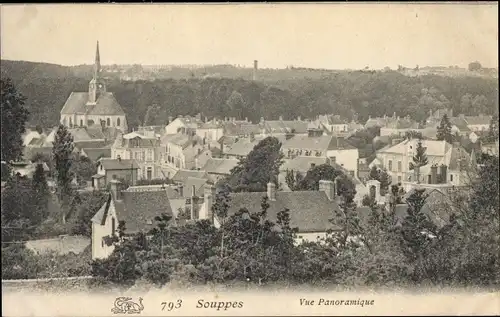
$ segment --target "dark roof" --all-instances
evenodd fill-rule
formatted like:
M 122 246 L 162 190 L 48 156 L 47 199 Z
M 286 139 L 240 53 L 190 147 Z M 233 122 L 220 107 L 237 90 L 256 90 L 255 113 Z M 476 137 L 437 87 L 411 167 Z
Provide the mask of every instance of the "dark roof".
M 138 191 L 122 191 L 122 200 L 117 200 L 113 199 L 110 194 L 106 202 L 91 220 L 104 226 L 111 204 L 114 204 L 118 220 L 125 221 L 125 233 L 133 233 L 144 230 L 148 231 L 153 228 L 155 224 L 154 217 L 158 216 L 164 213 L 173 216 L 166 190 Z
M 120 159 L 102 158 L 99 160 L 99 164 L 103 166 L 105 170 L 120 170 L 135 169 L 139 169 L 139 167 L 136 161 L 131 159 Z
M 76 113 L 80 114 L 101 115 L 125 115 L 124 111 L 115 98 L 113 93 L 109 92 L 101 93 L 98 98 L 95 105 L 87 105 L 88 99 L 88 92 L 72 92 L 68 98 L 61 111 L 61 114 L 72 114 Z
M 220 174 L 230 174 L 230 171 L 238 164 L 239 160 L 235 159 L 212 158 L 211 158 L 209 158 L 206 163 L 203 167 L 202 170 L 206 171 L 207 173 Z
M 208 175 L 205 171 L 195 170 L 180 170 L 173 176 L 172 180 L 176 182 L 178 182 L 185 183 L 189 177 L 199 178 L 204 179 L 208 179 Z
M 111 157 L 111 149 L 109 148 L 85 148 L 81 149 L 83 150 L 85 154 L 90 160 L 95 161 L 102 157 L 106 158 Z
M 311 164 L 318 165 L 326 164 L 329 160 L 325 157 L 303 156 L 298 156 L 292 159 L 284 159 L 284 163 L 281 165 L 280 170 L 284 171 L 285 170 L 292 170 L 296 172 L 306 172 L 310 170 Z
M 276 221 L 278 212 L 286 208 L 290 209 L 290 226 L 299 228 L 299 232 L 323 232 L 329 229 L 337 229 L 328 221 L 334 217 L 334 211 L 339 208 L 337 203 L 328 199 L 324 191 L 295 191 L 293 192 L 276 192 L 276 201 L 269 201 L 270 206 L 267 212 L 268 219 L 274 222 Z M 228 214 L 233 215 L 242 208 L 246 208 L 250 213 L 260 212 L 262 198 L 267 194 L 264 192 L 244 192 L 242 193 L 234 193 L 230 194 L 231 200 Z
M 74 144 L 75 148 L 79 150 L 83 149 L 98 148 L 109 148 L 110 150 L 110 143 L 105 141 L 97 140 L 87 140 L 89 141 L 85 141 L 75 142 Z
M 203 141 L 200 137 L 196 136 L 191 136 L 184 134 L 179 133 L 177 134 L 167 134 L 161 137 L 161 142 L 162 144 L 171 143 L 179 146 L 183 149 L 184 149 L 195 142 L 199 143 L 200 145 Z
M 283 142 L 283 148 L 299 149 L 316 150 L 334 150 L 357 149 L 345 140 L 345 138 L 331 135 L 327 135 L 317 136 L 312 137 L 304 135 L 295 135 L 295 136 Z

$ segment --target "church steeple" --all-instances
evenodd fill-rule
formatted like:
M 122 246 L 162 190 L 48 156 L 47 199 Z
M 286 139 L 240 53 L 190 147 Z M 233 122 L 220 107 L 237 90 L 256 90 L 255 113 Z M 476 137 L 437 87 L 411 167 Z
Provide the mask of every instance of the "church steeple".
M 99 41 L 97 41 L 94 66 L 94 73 L 93 78 L 90 82 L 89 85 L 88 104 L 95 104 L 101 93 L 106 92 L 106 88 L 104 80 L 101 77 L 101 67 L 100 58 L 99 45 Z
M 99 41 L 97 41 L 96 52 L 95 56 L 94 71 L 94 79 L 98 79 L 98 78 L 100 74 L 101 67 L 100 60 L 99 45 Z

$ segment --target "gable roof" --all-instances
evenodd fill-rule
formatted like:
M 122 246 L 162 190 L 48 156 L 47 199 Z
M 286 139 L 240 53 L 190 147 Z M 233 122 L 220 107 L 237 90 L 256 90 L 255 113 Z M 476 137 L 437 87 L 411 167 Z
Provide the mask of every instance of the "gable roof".
M 138 163 L 135 160 L 131 159 L 116 159 L 106 158 L 102 158 L 98 161 L 100 166 L 101 164 L 105 170 L 122 170 L 139 169 Z
M 229 175 L 231 170 L 238 164 L 239 160 L 235 159 L 212 158 L 210 158 L 202 168 L 202 170 L 206 171 L 208 173 Z
M 442 141 L 434 140 L 422 140 L 422 146 L 426 148 L 426 154 L 429 156 L 444 156 L 449 149 L 450 149 L 452 145 L 443 140 Z M 416 148 L 418 141 L 417 139 L 406 139 L 401 142 L 397 144 L 387 146 L 376 152 L 381 153 L 395 153 L 402 154 L 406 153 L 408 147 L 412 146 L 413 149 L 417 149 Z
M 61 114 L 78 114 L 101 115 L 125 115 L 124 111 L 117 101 L 114 96 L 112 92 L 106 92 L 99 94 L 95 105 L 87 105 L 88 99 L 88 92 L 72 92 L 66 101 L 61 111 Z
M 203 179 L 208 179 L 208 174 L 203 170 L 179 170 L 172 178 L 173 181 L 176 182 L 186 183 L 187 179 L 190 177 L 198 178 Z
M 324 232 L 329 229 L 337 229 L 328 221 L 334 217 L 334 211 L 339 209 L 337 202 L 328 200 L 325 192 L 321 191 L 305 191 L 283 192 L 276 192 L 276 201 L 268 201 L 269 207 L 267 214 L 267 218 L 272 221 L 276 222 L 278 212 L 286 208 L 290 209 L 290 223 L 291 227 L 298 227 L 300 232 Z M 242 208 L 246 208 L 250 213 L 260 212 L 262 198 L 267 194 L 264 192 L 244 192 L 240 193 L 230 193 L 231 200 L 228 215 L 233 215 Z
M 95 162 L 96 161 L 102 157 L 106 158 L 110 158 L 111 156 L 111 150 L 108 146 L 108 148 L 83 148 L 82 150 L 87 157 L 91 160 Z
M 112 204 L 114 205 L 118 221 L 125 221 L 125 233 L 134 233 L 144 230 L 148 231 L 155 226 L 154 217 L 158 216 L 164 213 L 173 216 L 166 190 L 134 191 L 123 190 L 122 193 L 122 200 L 115 200 L 110 194 L 107 200 L 96 214 L 92 217 L 92 222 L 104 225 L 110 208 Z

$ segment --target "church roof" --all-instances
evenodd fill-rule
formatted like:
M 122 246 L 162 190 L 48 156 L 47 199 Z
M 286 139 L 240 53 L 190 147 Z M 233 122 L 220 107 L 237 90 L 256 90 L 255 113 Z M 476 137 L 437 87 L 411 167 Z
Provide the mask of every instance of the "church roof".
M 101 93 L 96 101 L 96 105 L 87 105 L 88 99 L 88 92 L 72 92 L 68 98 L 61 111 L 61 114 L 77 114 L 100 115 L 125 115 L 123 110 L 114 96 L 112 92 L 107 92 Z

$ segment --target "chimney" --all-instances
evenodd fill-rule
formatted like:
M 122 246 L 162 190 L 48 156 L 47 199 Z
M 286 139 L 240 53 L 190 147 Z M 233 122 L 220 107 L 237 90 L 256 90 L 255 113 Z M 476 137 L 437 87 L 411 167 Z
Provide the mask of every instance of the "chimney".
M 280 114 L 279 119 L 279 121 L 283 121 L 283 118 Z
M 264 117 L 261 117 L 260 120 L 260 124 L 263 124 L 265 122 Z
M 441 183 L 447 183 L 447 166 L 443 164 L 440 167 Z
M 330 201 L 334 200 L 335 198 L 336 193 L 335 192 L 335 186 L 333 181 L 325 180 L 320 180 L 319 183 L 319 191 L 324 191 Z
M 437 165 L 432 165 L 431 168 L 431 184 L 437 184 L 437 167 L 438 169 Z
M 110 189 L 112 196 L 114 200 L 121 200 L 121 183 L 120 181 L 116 179 L 112 179 L 110 182 Z
M 206 219 L 211 221 L 213 220 L 212 215 L 212 210 L 213 202 L 215 198 L 215 187 L 213 187 L 209 184 L 206 184 L 204 188 L 204 205 L 202 209 L 200 211 L 199 219 Z
M 297 121 L 301 121 L 301 116 L 298 116 L 297 119 Z
M 195 185 L 192 185 L 191 200 L 191 215 L 190 219 L 192 220 L 196 220 L 197 218 L 197 216 L 195 214 L 195 205 L 196 189 Z
M 270 182 L 267 185 L 267 196 L 271 202 L 276 200 L 276 185 L 274 183 Z
M 253 73 L 253 80 L 256 81 L 257 79 L 258 63 L 258 61 L 256 60 L 254 60 Z
M 245 122 L 249 123 L 248 122 L 248 117 L 245 117 Z

